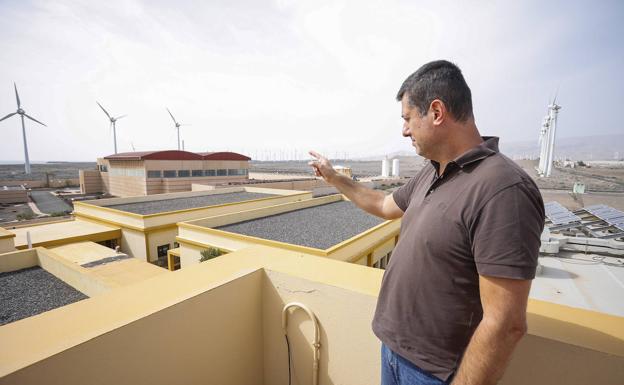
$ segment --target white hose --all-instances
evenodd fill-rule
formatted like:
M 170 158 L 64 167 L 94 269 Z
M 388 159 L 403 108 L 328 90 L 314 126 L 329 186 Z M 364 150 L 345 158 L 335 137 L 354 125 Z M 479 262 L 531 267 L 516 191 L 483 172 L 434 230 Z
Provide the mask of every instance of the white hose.
M 292 302 L 285 305 L 282 311 L 282 329 L 287 337 L 288 313 L 288 309 L 292 307 L 296 307 L 300 308 L 306 312 L 313 323 L 314 329 L 314 339 L 312 345 L 314 349 L 314 359 L 313 363 L 312 384 L 314 385 L 318 385 L 318 372 L 320 356 L 320 334 L 319 329 L 318 322 L 314 314 L 308 307 L 301 303 L 297 302 Z

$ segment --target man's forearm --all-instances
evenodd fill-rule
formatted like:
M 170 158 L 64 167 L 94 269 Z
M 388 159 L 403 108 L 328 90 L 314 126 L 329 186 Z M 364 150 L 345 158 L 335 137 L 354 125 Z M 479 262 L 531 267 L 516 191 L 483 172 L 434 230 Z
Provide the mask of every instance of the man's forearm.
M 385 197 L 384 193 L 380 191 L 371 189 L 357 182 L 346 176 L 336 173 L 328 182 L 339 190 L 343 194 L 360 208 L 376 216 L 383 217 L 382 205 Z
M 511 328 L 501 323 L 486 322 L 482 321 L 474 333 L 465 353 L 457 373 L 452 383 L 454 385 L 477 385 L 496 384 L 503 375 L 511 357 L 513 351 L 519 341 L 525 333 L 525 328 Z

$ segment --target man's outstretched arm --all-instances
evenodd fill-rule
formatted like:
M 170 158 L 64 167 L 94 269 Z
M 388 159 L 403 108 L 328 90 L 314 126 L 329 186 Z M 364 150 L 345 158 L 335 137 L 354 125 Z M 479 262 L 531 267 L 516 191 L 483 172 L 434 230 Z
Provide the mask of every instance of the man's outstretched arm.
M 526 319 L 526 310 L 531 280 L 521 280 L 480 276 L 479 281 L 481 298 L 483 309 L 483 318 L 472 337 L 452 384 L 457 385 L 479 385 L 496 384 L 502 377 L 517 344 L 526 333 L 527 328 Z
M 402 217 L 403 211 L 399 208 L 391 195 L 387 195 L 380 191 L 368 188 L 354 181 L 350 178 L 335 171 L 327 159 L 314 151 L 309 151 L 310 155 L 316 159 L 308 163 L 313 167 L 316 176 L 321 176 L 327 182 L 335 187 L 359 207 L 371 214 L 386 219 L 393 219 Z

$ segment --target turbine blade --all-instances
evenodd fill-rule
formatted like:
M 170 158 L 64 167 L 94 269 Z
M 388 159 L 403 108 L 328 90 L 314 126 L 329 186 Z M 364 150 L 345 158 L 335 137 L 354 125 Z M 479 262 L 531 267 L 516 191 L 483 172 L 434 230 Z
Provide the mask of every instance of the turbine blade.
M 26 114 L 24 114 L 25 117 L 29 118 L 29 119 L 38 123 L 42 125 L 47 127 L 47 125 Z
M 7 115 L 1 119 L 0 120 L 1 121 L 2 121 L 18 113 L 16 112 L 14 113 L 12 113 Z
M 114 119 L 118 120 L 129 115 L 125 114 L 120 116 L 119 116 Z
M 15 81 L 14 84 L 14 86 L 16 98 L 18 109 L 21 107 L 21 104 L 19 96 L 16 85 Z
M 171 112 L 167 107 L 167 110 L 172 119 L 176 125 L 178 124 Z
M 100 103 L 96 101 L 96 102 L 103 111 L 109 118 L 110 119 L 112 119 L 111 116 L 104 108 Z

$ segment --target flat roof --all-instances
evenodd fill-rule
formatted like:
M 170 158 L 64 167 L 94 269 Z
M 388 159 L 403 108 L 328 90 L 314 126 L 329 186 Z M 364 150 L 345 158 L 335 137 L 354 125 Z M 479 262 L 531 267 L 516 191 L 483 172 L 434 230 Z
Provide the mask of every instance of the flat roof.
M 38 266 L 10 272 L 0 273 L 0 314 L 0 326 L 9 323 L 32 316 L 88 298 L 88 297 Z
M 327 249 L 384 222 L 384 220 L 369 214 L 360 209 L 349 201 L 339 201 L 251 220 L 218 227 L 217 229 L 234 233 L 320 249 Z
M 10 232 L 15 234 L 15 248 L 22 248 L 27 246 L 27 238 L 26 233 L 30 232 L 31 239 L 33 246 L 44 246 L 50 243 L 70 241 L 73 239 L 80 240 L 84 238 L 96 238 L 100 237 L 112 239 L 121 236 L 120 228 L 87 221 L 77 220 L 31 226 L 13 229 L 6 229 Z M 119 235 L 115 236 L 116 231 Z
M 103 205 L 100 207 L 106 207 L 137 214 L 144 215 L 155 214 L 165 212 L 183 210 L 217 205 L 221 204 L 239 202 L 256 199 L 272 197 L 278 195 L 272 194 L 249 192 L 229 192 L 231 193 L 213 194 L 189 197 L 184 197 L 160 200 L 136 202 L 131 203 Z
M 624 260 L 620 258 L 566 251 L 562 251 L 555 256 L 540 256 L 539 261 L 541 267 L 539 273 L 533 281 L 530 294 L 531 298 L 583 309 L 624 317 Z
M 140 259 L 129 256 L 123 253 L 118 253 L 114 250 L 96 243 L 88 241 L 85 241 L 49 248 L 49 250 L 67 260 L 87 269 L 92 274 L 99 278 L 105 280 L 108 285 L 116 287 L 129 285 L 161 274 L 168 273 L 168 270 L 157 266 Z

